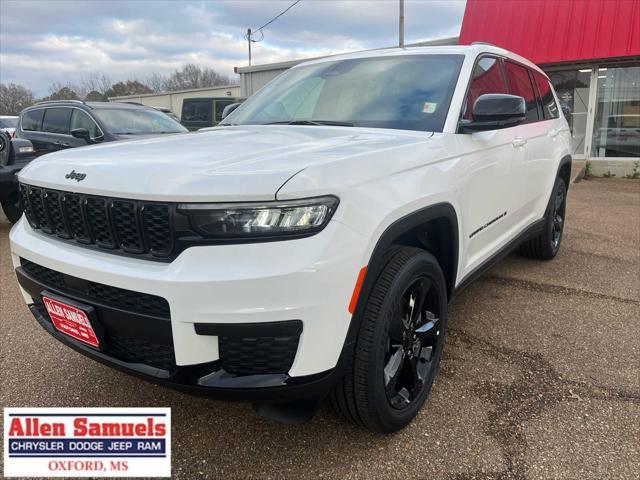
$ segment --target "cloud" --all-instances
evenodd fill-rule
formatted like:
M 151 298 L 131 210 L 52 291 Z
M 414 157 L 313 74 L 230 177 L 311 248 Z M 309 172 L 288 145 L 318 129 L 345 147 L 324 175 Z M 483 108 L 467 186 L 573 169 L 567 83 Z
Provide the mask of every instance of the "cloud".
M 178 1 L 61 1 L 1 0 L 0 5 L 0 81 L 18 83 L 33 89 L 37 96 L 48 94 L 47 87 L 52 81 L 76 81 L 92 72 L 106 73 L 116 80 L 145 77 L 153 72 L 166 74 L 190 61 L 214 68 L 221 73 L 233 77 L 233 67 L 247 65 L 247 44 L 243 37 L 248 27 L 257 28 L 290 5 L 292 0 Z M 364 49 L 390 46 L 397 42 L 397 0 L 303 0 L 266 29 L 264 39 L 253 45 L 253 63 L 268 63 Z M 406 42 L 458 35 L 465 1 L 436 1 L 406 0 Z

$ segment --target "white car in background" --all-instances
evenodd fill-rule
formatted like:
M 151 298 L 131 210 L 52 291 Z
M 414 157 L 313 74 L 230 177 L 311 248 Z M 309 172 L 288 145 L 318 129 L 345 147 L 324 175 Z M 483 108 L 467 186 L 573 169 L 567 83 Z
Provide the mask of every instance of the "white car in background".
M 26 216 L 10 231 L 12 258 L 24 298 L 40 325 L 59 341 L 96 360 L 156 382 L 221 397 L 253 400 L 261 415 L 292 421 L 308 419 L 320 399 L 327 398 L 344 418 L 374 431 L 391 432 L 408 425 L 422 406 L 434 381 L 443 349 L 449 301 L 467 284 L 514 248 L 535 259 L 551 260 L 560 249 L 571 166 L 571 136 L 548 78 L 536 65 L 506 50 L 483 45 L 378 50 L 324 58 L 295 66 L 264 87 L 209 131 L 61 151 L 36 159 L 18 175 Z M 35 372 L 24 371 L 35 382 Z
M 18 116 L 0 116 L 0 130 L 4 130 L 11 136 L 13 136 L 15 130 L 17 125 L 18 120 Z

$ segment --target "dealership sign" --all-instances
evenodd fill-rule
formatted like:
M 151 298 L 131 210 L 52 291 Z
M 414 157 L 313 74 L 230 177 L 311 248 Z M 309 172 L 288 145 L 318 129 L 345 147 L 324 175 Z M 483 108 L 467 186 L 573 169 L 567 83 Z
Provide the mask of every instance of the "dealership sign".
M 5 408 L 4 413 L 4 477 L 169 477 L 171 473 L 171 420 L 169 408 Z

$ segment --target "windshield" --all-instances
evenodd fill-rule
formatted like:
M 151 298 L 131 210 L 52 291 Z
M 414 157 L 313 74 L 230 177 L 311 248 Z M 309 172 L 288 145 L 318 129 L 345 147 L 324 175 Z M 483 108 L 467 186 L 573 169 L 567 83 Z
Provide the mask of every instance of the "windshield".
M 98 117 L 109 131 L 114 134 L 127 135 L 155 134 L 168 133 L 183 133 L 189 131 L 165 114 L 156 110 L 113 108 L 99 108 L 92 112 Z
M 13 117 L 9 118 L 0 118 L 0 128 L 16 128 L 17 124 L 18 117 Z
M 308 125 L 321 124 L 430 131 L 442 131 L 457 78 L 463 59 L 463 55 L 402 55 L 344 60 L 292 68 L 274 80 L 239 107 L 224 120 L 220 125 L 241 124 L 275 124 L 279 123 Z

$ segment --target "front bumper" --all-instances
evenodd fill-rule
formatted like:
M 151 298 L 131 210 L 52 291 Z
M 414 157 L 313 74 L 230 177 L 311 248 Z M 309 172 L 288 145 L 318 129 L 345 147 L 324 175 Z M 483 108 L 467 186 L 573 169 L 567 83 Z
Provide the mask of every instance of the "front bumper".
M 25 299 L 40 324 L 57 339 L 86 355 L 115 367 L 157 382 L 223 397 L 271 400 L 275 401 L 322 396 L 341 375 L 341 357 L 351 318 L 348 305 L 361 262 L 364 237 L 338 222 L 332 222 L 319 234 L 303 239 L 256 244 L 195 247 L 187 249 L 171 263 L 164 264 L 93 251 L 58 241 L 33 230 L 26 221 L 20 221 L 11 232 L 13 261 Z M 162 298 L 166 300 L 170 314 L 165 319 L 116 308 L 107 301 L 92 300 L 108 330 L 137 325 L 135 335 L 141 340 L 170 346 L 175 359 L 175 368 L 164 368 L 138 361 L 125 361 L 106 352 L 100 352 L 57 332 L 38 303 L 40 294 L 44 289 L 86 303 L 88 299 L 76 290 L 61 289 L 26 273 L 20 264 L 22 258 L 74 279 Z M 220 358 L 220 336 L 245 327 L 245 337 L 254 335 L 256 326 L 265 336 L 279 324 L 299 321 L 301 328 L 294 359 L 288 371 L 275 373 L 229 373 L 222 368 L 225 360 Z

